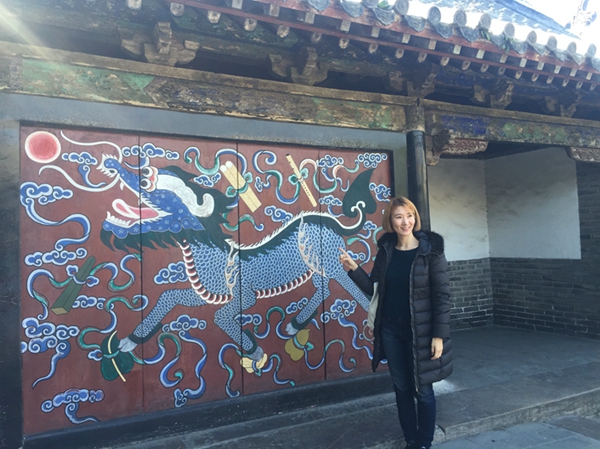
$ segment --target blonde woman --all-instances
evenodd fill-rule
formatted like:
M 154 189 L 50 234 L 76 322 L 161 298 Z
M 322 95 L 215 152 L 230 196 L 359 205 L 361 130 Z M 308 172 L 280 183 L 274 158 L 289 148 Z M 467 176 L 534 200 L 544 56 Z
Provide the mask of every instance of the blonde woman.
M 436 402 L 432 384 L 450 375 L 452 371 L 452 364 L 449 321 L 450 315 L 449 280 L 443 238 L 435 233 L 421 230 L 420 216 L 414 204 L 405 197 L 391 199 L 384 213 L 382 225 L 385 233 L 378 241 L 378 252 L 370 276 L 341 248 L 340 261 L 349 272 L 349 276 L 366 295 L 373 295 L 374 285 L 378 281 L 379 301 L 375 320 L 373 357 L 372 364 L 374 372 L 381 360 L 386 358 L 393 383 L 401 426 L 408 449 L 430 449 L 435 431 Z

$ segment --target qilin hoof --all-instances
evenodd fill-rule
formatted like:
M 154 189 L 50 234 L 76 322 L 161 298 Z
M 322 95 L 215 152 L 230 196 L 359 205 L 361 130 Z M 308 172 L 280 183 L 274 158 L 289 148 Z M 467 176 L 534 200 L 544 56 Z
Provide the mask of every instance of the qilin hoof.
M 240 363 L 245 370 L 249 373 L 257 373 L 266 365 L 268 358 L 267 354 L 263 353 L 262 357 L 258 360 L 253 359 L 245 356 L 240 359 Z
M 137 344 L 130 340 L 128 336 L 120 341 L 118 347 L 119 351 L 124 353 L 133 351 L 137 345 Z
M 291 323 L 288 323 L 285 329 L 287 334 L 291 336 L 293 336 L 297 334 L 299 330 L 294 327 Z

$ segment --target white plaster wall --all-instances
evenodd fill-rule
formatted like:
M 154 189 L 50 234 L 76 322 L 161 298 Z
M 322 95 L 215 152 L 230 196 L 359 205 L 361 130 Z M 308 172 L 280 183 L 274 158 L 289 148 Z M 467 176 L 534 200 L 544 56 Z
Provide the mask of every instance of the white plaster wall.
M 564 149 L 558 148 L 547 148 L 541 150 L 486 160 L 485 164 L 488 213 L 490 257 L 540 258 L 556 258 L 579 259 L 581 254 L 576 170 L 575 162 L 568 157 Z
M 490 257 L 486 203 L 485 163 L 481 160 L 451 159 L 441 159 L 437 165 L 428 167 L 428 182 L 430 205 L 431 226 L 432 230 L 441 234 L 445 240 L 445 253 L 448 261 L 470 260 Z

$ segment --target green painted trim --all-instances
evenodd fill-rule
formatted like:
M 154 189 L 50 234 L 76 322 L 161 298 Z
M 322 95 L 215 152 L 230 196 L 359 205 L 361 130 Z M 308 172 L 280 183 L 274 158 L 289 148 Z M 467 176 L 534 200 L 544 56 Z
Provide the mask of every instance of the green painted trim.
M 402 110 L 399 118 L 400 111 L 385 105 L 372 103 L 367 104 L 350 101 L 342 102 L 335 100 L 316 98 L 312 98 L 313 101 L 317 107 L 316 119 L 319 123 L 332 125 L 339 124 L 341 120 L 349 120 L 341 111 L 352 109 L 354 117 L 361 122 L 362 128 L 395 131 L 399 131 L 399 125 L 403 125 L 405 121 L 404 111 Z
M 14 44 L 10 44 L 0 50 L 0 90 L 5 92 L 128 105 L 247 118 L 258 118 L 271 121 L 401 132 L 405 129 L 405 106 L 416 100 L 387 95 L 340 91 L 243 78 L 114 59 L 45 49 Z
M 21 93 L 71 98 L 83 100 L 114 102 L 121 102 L 129 104 L 151 105 L 155 102 L 145 91 L 146 87 L 153 81 L 154 77 L 146 75 L 118 72 L 111 70 L 92 67 L 80 67 L 58 62 L 24 59 L 21 64 L 22 74 Z

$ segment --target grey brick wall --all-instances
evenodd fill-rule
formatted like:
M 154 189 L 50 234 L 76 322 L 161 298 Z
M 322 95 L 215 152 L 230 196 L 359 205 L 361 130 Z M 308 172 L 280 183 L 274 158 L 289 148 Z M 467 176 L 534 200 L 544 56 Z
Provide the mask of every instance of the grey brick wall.
M 577 166 L 578 188 L 580 220 L 580 228 L 582 247 L 582 259 L 589 265 L 595 264 L 596 271 L 594 273 L 597 275 L 600 271 L 598 264 L 600 261 L 600 164 L 589 164 L 579 163 Z
M 490 258 L 473 260 L 449 262 L 449 269 L 451 293 L 453 306 L 451 313 L 451 328 L 456 329 L 484 326 L 492 323 L 493 303 L 490 263 Z
M 492 258 L 490 262 L 494 304 L 493 315 L 495 324 L 571 335 L 591 337 L 600 339 L 600 165 L 578 163 L 577 168 L 581 241 L 582 247 L 582 260 Z

